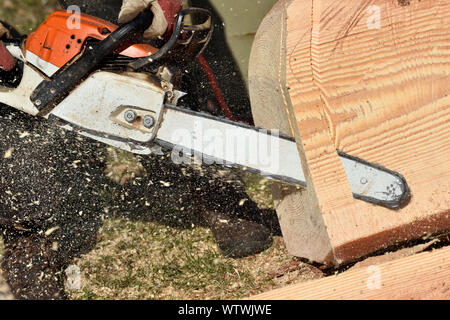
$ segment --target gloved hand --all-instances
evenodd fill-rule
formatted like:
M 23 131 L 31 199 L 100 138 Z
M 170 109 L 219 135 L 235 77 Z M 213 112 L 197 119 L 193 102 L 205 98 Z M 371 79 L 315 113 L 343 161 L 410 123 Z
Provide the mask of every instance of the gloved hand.
M 12 70 L 15 65 L 15 61 L 14 59 L 6 48 L 1 40 L 0 41 L 0 69 L 5 70 L 3 71 L 8 71 Z M 9 29 L 5 28 L 0 22 L 0 39 L 4 37 L 8 38 L 10 35 Z
M 123 0 L 122 8 L 118 18 L 118 23 L 126 23 L 132 20 L 142 11 L 150 5 L 150 8 L 154 15 L 153 23 L 144 33 L 144 37 L 148 39 L 153 39 L 161 37 L 165 34 L 169 33 L 173 30 L 175 19 L 182 6 L 182 0 Z

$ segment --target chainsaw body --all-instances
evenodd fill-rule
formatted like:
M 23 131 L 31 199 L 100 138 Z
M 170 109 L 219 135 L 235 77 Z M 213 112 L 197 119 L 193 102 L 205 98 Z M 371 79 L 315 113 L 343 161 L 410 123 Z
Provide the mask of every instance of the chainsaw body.
M 72 21 L 72 14 L 62 10 L 59 10 L 50 15 L 42 25 L 26 39 L 26 60 L 50 77 L 62 68 L 83 51 L 85 46 L 89 40 L 103 40 L 119 27 L 104 20 L 85 14 L 80 14 L 79 20 L 76 26 Z M 157 49 L 147 44 L 134 44 L 122 49 L 120 48 L 114 51 L 122 57 L 137 58 L 141 58 L 157 52 Z
M 175 70 L 166 61 L 136 70 L 129 69 L 128 64 L 153 55 L 160 50 L 144 42 L 137 32 L 131 31 L 116 48 L 106 55 L 99 64 L 90 70 L 59 97 L 44 108 L 39 108 L 38 104 L 30 99 L 41 84 L 51 82 L 82 58 L 86 51 L 105 40 L 119 28 L 115 24 L 86 14 L 81 14 L 75 26 L 71 14 L 61 9 L 50 15 L 38 29 L 24 40 L 13 40 L 6 43 L 6 47 L 13 56 L 20 61 L 20 80 L 15 88 L 8 85 L 0 86 L 0 102 L 32 115 L 39 115 L 57 122 L 60 126 L 122 149 L 145 155 L 152 151 L 149 143 L 153 140 L 166 103 L 176 105 L 178 98 L 183 94 L 175 90 L 172 81 Z M 177 40 L 172 46 L 176 51 L 191 50 L 190 43 L 207 45 L 210 30 L 202 40 L 185 43 L 181 38 L 183 20 L 179 19 L 179 34 L 175 35 Z

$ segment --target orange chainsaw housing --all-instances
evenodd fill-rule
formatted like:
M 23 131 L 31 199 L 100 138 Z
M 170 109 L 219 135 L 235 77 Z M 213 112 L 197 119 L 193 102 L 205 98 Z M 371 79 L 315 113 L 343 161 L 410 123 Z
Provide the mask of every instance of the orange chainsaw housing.
M 35 32 L 28 36 L 26 43 L 26 50 L 31 52 L 36 55 L 41 59 L 54 65 L 60 68 L 64 66 L 83 50 L 83 45 L 88 38 L 103 40 L 112 32 L 116 30 L 118 26 L 104 20 L 85 14 L 75 15 L 62 10 L 58 10 L 51 14 L 38 28 Z M 139 58 L 149 56 L 159 50 L 147 44 L 134 44 L 125 49 L 118 52 L 121 55 L 133 58 Z M 79 21 L 74 20 L 79 17 Z

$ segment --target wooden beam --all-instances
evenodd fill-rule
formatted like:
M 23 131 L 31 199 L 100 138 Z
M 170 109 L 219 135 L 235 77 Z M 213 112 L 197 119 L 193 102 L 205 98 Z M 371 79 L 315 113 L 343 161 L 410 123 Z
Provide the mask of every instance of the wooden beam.
M 13 298 L 13 297 L 10 291 L 9 287 L 3 277 L 0 270 L 0 300 L 12 300 Z
M 275 290 L 251 297 L 250 299 L 261 300 L 317 300 L 340 299 L 344 300 L 361 299 L 450 299 L 450 247 L 431 251 L 377 265 L 352 269 L 336 276 L 332 276 Z
M 450 97 L 448 93 L 450 76 L 450 42 L 447 35 L 450 31 L 450 1 L 420 0 L 403 1 L 379 0 L 330 1 L 326 0 L 292 0 L 280 2 L 264 21 L 258 33 L 251 55 L 260 59 L 251 62 L 250 76 L 252 103 L 257 124 L 295 134 L 308 186 L 304 192 L 290 191 L 279 194 L 278 213 L 287 247 L 291 254 L 326 264 L 342 264 L 393 244 L 450 228 Z M 353 198 L 345 171 L 337 154 L 337 150 L 401 173 L 406 179 L 412 191 L 412 201 L 403 209 L 395 211 L 363 202 Z M 264 54 L 267 60 L 273 59 L 277 64 L 264 64 Z M 259 33 L 273 34 L 278 33 L 282 35 L 270 38 Z M 263 76 L 273 81 L 260 85 Z M 266 87 L 278 88 L 278 95 Z M 276 16 L 283 22 L 274 23 Z M 264 117 L 265 110 L 271 117 Z

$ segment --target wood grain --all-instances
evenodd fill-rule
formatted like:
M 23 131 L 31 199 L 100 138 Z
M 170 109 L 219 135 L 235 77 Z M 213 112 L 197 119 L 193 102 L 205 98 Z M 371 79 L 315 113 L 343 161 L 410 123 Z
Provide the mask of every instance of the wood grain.
M 249 87 L 253 116 L 256 124 L 261 127 L 278 129 L 283 133 L 295 137 L 297 129 L 295 117 L 289 115 L 292 107 L 288 90 L 286 76 L 286 47 L 287 9 L 294 0 L 279 0 L 262 22 L 256 35 L 251 54 L 249 70 Z M 287 249 L 291 252 L 300 256 L 313 257 L 312 260 L 324 260 L 332 249 L 329 240 L 320 212 L 315 208 L 307 207 L 315 204 L 308 201 L 310 190 L 299 190 L 295 188 L 290 188 L 274 182 L 271 186 L 274 200 Z M 301 243 L 301 252 L 299 252 L 299 243 Z
M 0 300 L 12 300 L 13 298 L 13 297 L 10 291 L 9 287 L 3 277 L 0 271 Z
M 301 195 L 290 193 L 281 196 L 279 215 L 285 220 L 292 222 L 290 227 L 282 226 L 289 252 L 321 263 L 338 264 L 349 261 L 386 246 L 450 228 L 450 99 L 448 95 L 450 68 L 450 1 L 412 0 L 408 3 L 391 0 L 356 0 L 352 1 L 294 0 L 268 15 L 286 15 L 285 30 L 277 25 L 278 31 L 285 34 L 285 45 L 278 54 L 281 61 L 277 73 L 286 73 L 273 86 L 286 85 L 288 92 L 278 107 L 279 113 L 289 123 L 297 140 L 309 189 Z M 359 201 L 354 199 L 343 167 L 337 155 L 336 149 L 404 174 L 412 192 L 411 202 L 403 209 L 394 211 Z M 313 234 L 323 244 L 316 247 L 309 239 Z M 260 45 L 254 45 L 253 56 L 258 52 Z M 251 106 L 261 113 L 264 106 Z M 260 74 L 266 69 L 260 66 Z
M 251 297 L 250 299 L 261 300 L 326 300 L 337 299 L 341 300 L 362 299 L 388 299 L 392 300 L 401 299 L 450 299 L 450 247 L 427 252 L 377 265 L 350 270 L 341 274 L 286 287 Z

